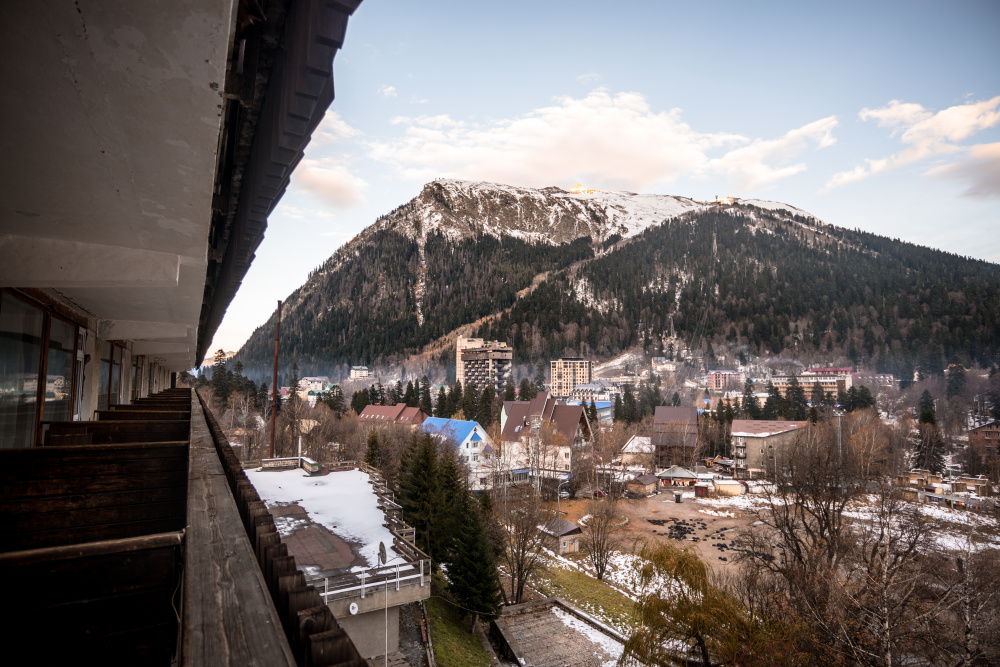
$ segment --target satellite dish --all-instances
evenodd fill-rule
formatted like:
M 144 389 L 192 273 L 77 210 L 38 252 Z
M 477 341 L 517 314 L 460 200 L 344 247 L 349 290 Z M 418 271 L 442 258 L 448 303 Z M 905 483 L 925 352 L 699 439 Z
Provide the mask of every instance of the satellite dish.
M 351 615 L 355 615 L 358 613 L 359 609 L 358 605 L 356 602 L 352 602 L 349 607 L 349 611 Z
M 384 565 L 386 563 L 387 557 L 386 549 L 384 543 L 380 541 L 379 546 L 379 557 L 380 563 Z

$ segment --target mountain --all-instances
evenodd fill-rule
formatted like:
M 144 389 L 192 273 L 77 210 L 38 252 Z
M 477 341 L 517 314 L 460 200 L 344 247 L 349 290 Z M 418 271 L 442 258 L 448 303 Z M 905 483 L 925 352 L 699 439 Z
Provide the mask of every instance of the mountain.
M 667 348 L 669 334 L 695 349 L 774 354 L 790 348 L 800 354 L 843 354 L 882 370 L 904 374 L 917 367 L 936 374 L 954 354 L 965 362 L 992 363 L 1000 349 L 1000 266 L 854 230 L 834 227 L 793 206 L 758 200 L 708 202 L 663 195 L 525 188 L 441 179 L 427 184 L 417 197 L 381 218 L 339 250 L 287 299 L 283 308 L 281 358 L 311 372 L 335 375 L 349 364 L 397 364 L 416 352 L 433 350 L 445 364 L 454 359 L 444 337 L 458 329 L 513 343 L 517 360 L 527 362 L 565 353 L 604 358 L 640 344 L 650 352 Z M 237 353 L 249 372 L 266 373 L 273 350 L 274 316 Z

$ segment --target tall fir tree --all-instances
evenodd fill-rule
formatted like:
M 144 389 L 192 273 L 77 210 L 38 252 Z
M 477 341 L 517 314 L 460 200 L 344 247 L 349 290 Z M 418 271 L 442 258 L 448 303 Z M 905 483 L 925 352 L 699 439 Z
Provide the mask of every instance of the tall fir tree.
M 383 462 L 383 455 L 381 446 L 379 440 L 377 428 L 371 428 L 366 439 L 366 446 L 365 463 L 370 466 L 377 469 L 381 469 Z
M 501 593 L 499 577 L 493 551 L 488 541 L 484 518 L 479 507 L 465 494 L 462 503 L 462 515 L 464 519 L 457 537 L 454 557 L 449 569 L 450 591 L 465 614 L 473 614 L 486 621 L 494 620 L 499 614 L 501 602 Z
M 493 405 L 495 397 L 495 393 L 492 384 L 487 384 L 480 397 L 477 415 L 475 420 L 486 429 L 494 422 Z
M 435 529 L 440 516 L 441 504 L 441 496 L 438 478 L 438 467 L 436 442 L 430 434 L 425 433 L 419 437 L 403 483 L 402 507 L 405 521 L 414 528 L 417 546 L 430 555 L 436 561 L 439 555 L 439 548 L 435 540 Z
M 425 374 L 420 381 L 420 393 L 419 406 L 426 414 L 431 415 L 432 413 L 432 404 L 430 383 L 428 378 Z
M 937 421 L 936 422 L 935 402 L 933 397 L 929 390 L 924 390 L 920 397 L 918 404 L 919 410 L 919 424 L 927 424 L 936 425 Z
M 757 420 L 761 419 L 761 407 L 758 400 L 753 391 L 753 384 L 750 378 L 746 378 L 741 404 L 742 411 L 745 418 L 752 420 Z
M 450 417 L 450 415 L 446 413 L 448 405 L 448 401 L 446 391 L 443 384 L 439 389 L 438 395 L 434 410 L 434 417 L 445 418 Z
M 403 402 L 409 407 L 418 407 L 418 397 L 412 381 L 408 381 L 404 395 Z
M 463 414 L 465 420 L 475 420 L 479 406 L 479 393 L 475 384 L 469 383 L 463 390 L 462 404 L 461 407 Z
M 770 380 L 767 384 L 767 390 L 768 396 L 762 409 L 762 414 L 761 418 L 765 420 L 776 420 L 784 411 L 783 404 L 784 400 L 776 386 Z
M 504 401 L 515 401 L 517 397 L 516 394 L 516 389 L 514 384 L 513 379 L 508 377 L 505 386 L 503 398 Z
M 785 415 L 789 420 L 801 421 L 806 419 L 808 415 L 808 409 L 807 400 L 804 388 L 802 387 L 794 373 L 790 377 L 789 384 L 785 398 Z

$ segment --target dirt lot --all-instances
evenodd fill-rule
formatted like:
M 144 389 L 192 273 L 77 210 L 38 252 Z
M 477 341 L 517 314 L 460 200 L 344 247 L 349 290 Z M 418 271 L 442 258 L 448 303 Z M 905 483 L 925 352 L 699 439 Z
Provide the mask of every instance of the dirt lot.
M 693 551 L 708 565 L 716 569 L 727 569 L 734 563 L 733 552 L 728 550 L 738 528 L 748 525 L 750 521 L 741 510 L 698 502 L 692 498 L 683 498 L 681 503 L 675 503 L 673 494 L 669 488 L 664 492 L 642 500 L 622 501 L 622 512 L 630 520 L 624 529 L 629 549 L 636 540 L 644 540 L 652 542 L 667 541 L 680 549 Z M 560 508 L 566 515 L 567 520 L 577 523 L 587 514 L 590 501 L 586 499 L 560 501 Z M 708 512 L 727 513 L 735 516 L 712 516 Z M 552 510 L 557 509 L 553 501 Z

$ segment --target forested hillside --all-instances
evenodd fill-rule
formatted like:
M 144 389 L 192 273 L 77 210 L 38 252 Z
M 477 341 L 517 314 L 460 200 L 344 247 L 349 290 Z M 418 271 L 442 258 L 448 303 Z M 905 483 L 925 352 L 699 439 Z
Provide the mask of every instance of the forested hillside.
M 639 344 L 651 352 L 665 352 L 671 319 L 678 337 L 696 351 L 769 356 L 788 350 L 846 356 L 879 370 L 909 376 L 916 367 L 926 374 L 938 374 L 955 354 L 966 363 L 994 364 L 1000 351 L 1000 266 L 857 231 L 829 226 L 794 208 L 763 202 L 695 206 L 644 200 L 631 211 L 627 194 L 617 193 L 604 214 L 599 196 L 585 199 L 585 224 L 565 221 L 568 193 L 554 189 L 536 191 L 503 189 L 487 203 L 475 203 L 475 197 L 493 197 L 483 184 L 462 188 L 447 183 L 427 185 L 421 196 L 382 219 L 335 254 L 289 297 L 282 321 L 281 359 L 298 362 L 303 372 L 328 374 L 342 365 L 396 363 L 458 327 L 499 312 L 477 335 L 511 342 L 518 361 L 528 362 L 568 353 L 603 359 Z M 250 373 L 267 369 L 273 350 L 274 316 L 249 339 L 238 355 Z M 550 272 L 538 288 L 518 299 L 518 293 L 544 272 Z M 503 206 L 520 208 L 496 223 Z M 551 198 L 554 212 L 546 219 L 545 198 Z M 574 239 L 568 229 L 588 233 Z M 473 217 L 477 210 L 486 211 L 478 223 Z M 517 224 L 534 231 L 520 234 Z

